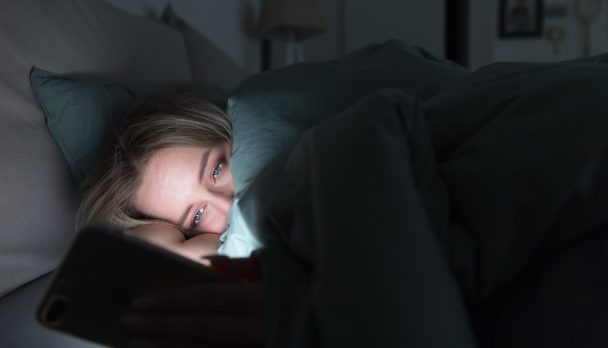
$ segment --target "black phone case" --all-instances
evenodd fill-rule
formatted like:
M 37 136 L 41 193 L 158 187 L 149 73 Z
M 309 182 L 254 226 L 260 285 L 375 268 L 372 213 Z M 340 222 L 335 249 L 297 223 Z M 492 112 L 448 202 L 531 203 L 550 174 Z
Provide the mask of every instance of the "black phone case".
M 121 230 L 111 226 L 98 224 L 87 226 L 80 231 L 58 269 L 37 310 L 38 321 L 46 327 L 88 340 L 116 347 L 124 346 L 129 335 L 118 323 L 120 317 L 125 311 L 133 297 L 141 292 L 170 284 L 178 285 L 196 282 L 230 281 L 203 265 L 137 238 L 127 235 Z

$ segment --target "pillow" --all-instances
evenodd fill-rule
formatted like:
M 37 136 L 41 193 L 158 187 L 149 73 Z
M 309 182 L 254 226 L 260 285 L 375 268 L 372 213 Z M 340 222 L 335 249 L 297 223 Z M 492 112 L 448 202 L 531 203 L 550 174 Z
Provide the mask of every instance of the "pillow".
M 30 76 L 32 89 L 45 114 L 49 130 L 60 147 L 68 165 L 73 179 L 77 186 L 81 186 L 88 173 L 93 169 L 102 145 L 110 129 L 120 126 L 131 107 L 138 99 L 160 85 L 122 85 L 60 75 L 33 67 Z M 224 108 L 226 99 L 226 93 L 217 87 L 210 85 L 204 85 L 203 87 L 213 102 Z
M 198 82 L 209 83 L 217 85 L 226 90 L 232 90 L 246 75 L 244 71 L 224 52 L 207 38 L 201 34 L 178 15 L 169 2 L 166 6 L 161 15 L 161 20 L 181 32 L 185 43 L 193 82 Z
M 49 130 L 59 146 L 67 162 L 73 179 L 79 187 L 94 165 L 107 132 L 112 128 L 119 126 L 132 105 L 142 94 L 125 86 L 68 77 L 39 69 L 33 68 L 30 75 L 32 88 L 36 98 L 44 112 Z
M 397 40 L 391 40 L 384 43 L 371 45 L 337 60 L 319 63 L 302 63 L 258 74 L 246 79 L 232 92 L 228 102 L 228 113 L 232 120 L 235 140 L 231 162 L 236 193 L 239 198 L 262 168 L 281 149 L 291 146 L 304 131 L 342 110 L 375 90 L 393 88 L 415 93 L 418 97 L 424 100 L 449 87 L 457 85 L 467 76 L 468 70 L 456 64 L 434 57 L 421 48 L 413 47 Z

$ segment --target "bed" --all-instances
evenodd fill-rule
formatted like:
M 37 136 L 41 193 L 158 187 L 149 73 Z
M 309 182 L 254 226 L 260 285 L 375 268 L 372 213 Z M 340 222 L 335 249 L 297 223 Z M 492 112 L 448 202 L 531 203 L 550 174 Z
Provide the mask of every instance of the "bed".
M 608 122 L 603 104 L 608 96 L 606 56 L 558 63 L 498 63 L 472 71 L 397 40 L 371 45 L 334 61 L 294 65 L 250 76 L 235 85 L 198 79 L 202 83 L 221 84 L 228 90 L 227 109 L 233 123 L 235 142 L 231 161 L 236 191 L 235 204 L 243 221 L 264 244 L 261 256 L 267 287 L 268 347 L 408 347 L 603 347 L 608 340 L 607 224 Z M 160 24 L 126 15 L 99 1 L 61 1 L 50 4 L 28 1 L 2 3 L 6 37 L 2 73 L 2 154 L 3 158 L 1 259 L 0 346 L 19 347 L 38 346 L 79 347 L 85 344 L 41 329 L 32 318 L 37 299 L 72 236 L 79 162 L 69 160 L 64 144 L 44 121 L 50 111 L 43 94 L 33 94 L 28 78 L 32 65 L 49 71 L 30 75 L 84 91 L 82 81 L 107 80 L 113 85 L 98 83 L 94 87 L 112 91 L 118 86 L 192 80 L 188 50 L 177 31 Z M 26 22 L 15 19 L 24 16 L 39 16 Z M 234 255 L 248 253 L 234 246 Z

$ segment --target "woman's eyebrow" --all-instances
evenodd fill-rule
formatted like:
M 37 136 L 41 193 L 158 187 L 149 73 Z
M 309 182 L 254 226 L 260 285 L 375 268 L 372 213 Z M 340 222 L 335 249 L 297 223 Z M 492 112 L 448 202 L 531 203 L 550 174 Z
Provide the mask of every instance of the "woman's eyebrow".
M 211 150 L 209 149 L 205 149 L 202 156 L 200 164 L 199 177 L 199 182 L 201 182 L 203 180 L 205 173 L 206 168 L 210 153 Z

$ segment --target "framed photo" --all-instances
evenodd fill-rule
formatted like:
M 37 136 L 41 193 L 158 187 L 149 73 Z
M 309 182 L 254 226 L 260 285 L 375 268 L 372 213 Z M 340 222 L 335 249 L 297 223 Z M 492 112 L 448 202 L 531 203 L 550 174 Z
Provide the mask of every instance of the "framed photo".
M 543 11 L 542 0 L 500 0 L 499 3 L 500 8 L 499 13 L 499 37 L 540 37 L 542 34 L 542 29 Z

